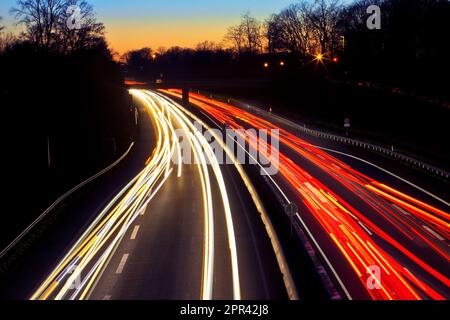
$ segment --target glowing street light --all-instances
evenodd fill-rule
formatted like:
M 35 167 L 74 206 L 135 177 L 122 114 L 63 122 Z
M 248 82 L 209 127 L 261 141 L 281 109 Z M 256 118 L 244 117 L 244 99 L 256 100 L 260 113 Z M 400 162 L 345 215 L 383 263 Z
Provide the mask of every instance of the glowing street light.
M 266 62 L 263 64 L 264 68 L 268 68 L 269 67 L 269 63 L 267 62 Z
M 318 62 L 322 62 L 323 58 L 323 54 L 322 53 L 318 53 L 317 55 L 316 53 L 316 59 Z
M 280 61 L 280 66 L 284 66 L 285 65 L 284 61 Z

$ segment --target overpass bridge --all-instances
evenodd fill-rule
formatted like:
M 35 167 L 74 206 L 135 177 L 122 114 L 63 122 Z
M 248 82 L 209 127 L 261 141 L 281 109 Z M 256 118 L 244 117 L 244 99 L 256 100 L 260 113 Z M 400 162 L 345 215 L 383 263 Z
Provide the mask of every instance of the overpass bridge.
M 132 79 L 129 79 L 125 81 L 126 86 L 130 88 L 151 89 L 155 90 L 162 89 L 181 89 L 183 96 L 183 104 L 189 104 L 189 92 L 195 90 L 214 91 L 215 88 L 219 89 L 241 87 L 241 88 L 256 87 L 261 86 L 261 84 L 267 83 L 267 79 L 238 79 L 226 78 L 228 79 L 200 80 L 164 80 L 158 84 L 156 81 L 140 81 Z

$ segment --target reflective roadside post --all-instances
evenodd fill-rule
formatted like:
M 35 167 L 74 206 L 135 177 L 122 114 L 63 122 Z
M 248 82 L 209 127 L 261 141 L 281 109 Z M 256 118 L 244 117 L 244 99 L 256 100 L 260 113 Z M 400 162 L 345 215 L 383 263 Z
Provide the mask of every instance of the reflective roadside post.
M 293 235 L 293 230 L 294 218 L 298 211 L 298 208 L 296 204 L 292 202 L 285 206 L 285 208 L 286 214 L 289 216 L 290 220 L 290 230 L 291 238 Z
M 225 134 L 225 136 L 227 135 L 227 131 L 226 130 L 230 127 L 230 123 L 227 121 L 225 121 L 223 125 L 223 128 L 222 128 Z
M 344 121 L 344 126 L 346 134 L 347 138 L 349 134 L 349 129 L 351 125 L 350 120 L 349 118 L 345 118 Z

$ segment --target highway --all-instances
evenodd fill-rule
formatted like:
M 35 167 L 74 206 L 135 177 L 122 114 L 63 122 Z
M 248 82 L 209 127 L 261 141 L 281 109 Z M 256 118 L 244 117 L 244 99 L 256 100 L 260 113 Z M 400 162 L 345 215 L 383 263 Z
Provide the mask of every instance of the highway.
M 154 92 L 145 90 L 131 90 L 136 102 L 144 106 L 152 120 L 156 133 L 156 146 L 143 169 L 120 190 L 98 213 L 95 218 L 72 242 L 29 297 L 33 300 L 126 299 L 278 299 L 296 298 L 296 293 L 280 266 L 280 253 L 275 254 L 273 239 L 269 238 L 267 228 L 259 214 L 258 204 L 238 174 L 236 167 L 219 164 L 211 148 L 184 108 Z M 192 152 L 185 152 L 187 145 Z
M 277 201 L 277 197 L 287 203 L 294 202 L 298 208 L 294 223 L 305 232 L 342 298 L 351 299 L 400 300 L 450 299 L 449 237 L 450 227 L 449 203 L 440 197 L 425 191 L 413 184 L 401 189 L 389 185 L 383 177 L 389 173 L 391 178 L 396 174 L 377 169 L 369 163 L 370 159 L 360 159 L 359 165 L 369 168 L 363 173 L 347 163 L 355 163 L 355 157 L 350 157 L 331 144 L 322 145 L 287 129 L 280 119 L 268 113 L 261 115 L 197 94 L 191 93 L 189 102 L 197 108 L 197 113 L 216 128 L 229 128 L 237 131 L 246 142 L 265 155 L 266 160 L 275 161 L 266 140 L 244 130 L 251 129 L 279 130 L 280 147 L 279 158 L 279 172 L 268 180 L 278 194 L 268 201 Z M 181 99 L 181 92 L 177 90 L 161 90 L 165 94 Z M 421 196 L 411 195 L 411 188 Z

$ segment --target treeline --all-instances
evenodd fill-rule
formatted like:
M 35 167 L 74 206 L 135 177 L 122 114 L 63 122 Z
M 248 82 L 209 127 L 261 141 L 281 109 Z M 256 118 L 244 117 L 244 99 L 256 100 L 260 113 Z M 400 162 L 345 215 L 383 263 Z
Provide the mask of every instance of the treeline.
M 37 214 L 36 209 L 47 202 L 110 163 L 126 150 L 131 142 L 134 128 L 129 95 L 124 88 L 120 65 L 114 61 L 104 37 L 104 25 L 96 20 L 91 6 L 84 1 L 74 0 L 19 0 L 11 11 L 17 22 L 23 26 L 23 34 L 12 36 L 3 30 L 0 42 L 0 106 L 3 132 L 2 140 L 12 143 L 5 158 L 8 164 L 5 169 L 15 173 L 9 184 L 12 190 L 18 190 L 30 185 L 34 189 L 26 196 L 30 201 L 23 205 L 20 214 L 24 215 Z M 68 22 L 71 5 L 78 5 L 84 18 L 75 28 Z
M 410 88 L 420 94 L 440 94 L 449 100 L 448 81 L 444 80 L 450 70 L 450 64 L 449 59 L 445 57 L 450 48 L 450 43 L 447 39 L 450 32 L 450 2 L 446 0 L 390 0 L 376 1 L 381 10 L 381 30 L 370 30 L 364 27 L 365 21 L 367 16 L 366 9 L 374 1 L 363 0 L 343 9 L 340 27 L 345 37 L 345 48 L 344 57 L 345 67 L 352 73 L 355 78 L 372 79 L 378 80 L 389 79 L 392 84 Z
M 104 37 L 104 25 L 96 19 L 92 6 L 85 1 L 75 0 L 19 0 L 11 12 L 24 31 L 18 36 L 7 35 L 4 30 L 1 38 L 0 67 L 2 71 L 0 78 L 2 112 L 10 111 L 19 115 L 18 125 L 25 124 L 21 133 L 31 133 L 24 137 L 23 145 L 37 146 L 44 156 L 36 158 L 37 162 L 47 164 L 47 139 L 50 145 L 51 167 L 68 166 L 108 161 L 125 148 L 130 143 L 131 131 L 130 122 L 132 118 L 130 111 L 129 97 L 123 86 L 123 80 L 119 64 L 115 63 Z M 71 21 L 71 6 L 78 6 L 81 19 L 77 21 Z M 39 137 L 39 141 L 31 141 Z
M 222 47 L 211 42 L 205 42 L 198 45 L 196 49 L 177 47 L 177 46 L 167 49 L 161 48 L 155 52 L 150 48 L 144 48 L 126 53 L 122 58 L 126 65 L 126 71 L 129 76 L 133 77 L 143 77 L 149 80 L 153 80 L 161 78 L 166 79 L 183 79 L 188 80 L 210 78 L 234 78 L 238 77 L 243 78 L 249 77 L 262 76 L 264 70 L 260 67 L 264 56 L 249 54 L 241 54 L 238 58 L 231 49 Z
M 215 75 L 220 77 L 236 75 L 259 76 L 265 74 L 262 67 L 269 61 L 268 71 L 280 72 L 280 61 L 288 59 L 291 67 L 283 69 L 289 74 L 294 69 L 310 70 L 311 65 L 319 63 L 327 65 L 326 74 L 341 78 L 379 82 L 392 86 L 406 87 L 415 90 L 446 95 L 448 90 L 440 79 L 449 73 L 449 60 L 446 55 L 450 48 L 447 39 L 449 33 L 450 5 L 449 0 L 358 0 L 346 5 L 340 0 L 322 0 L 308 1 L 304 0 L 293 4 L 262 21 L 253 17 L 248 13 L 244 14 L 240 23 L 229 28 L 221 43 L 205 42 L 198 44 L 196 48 L 183 48 L 175 47 L 167 50 L 163 48 L 154 51 L 149 48 L 129 52 L 121 58 L 128 64 L 130 72 L 157 75 L 166 71 L 179 77 L 189 76 L 200 77 Z M 368 29 L 367 22 L 373 13 L 368 13 L 367 8 L 372 5 L 377 5 L 380 9 L 381 29 Z M 317 55 L 323 56 L 323 61 L 317 61 Z

